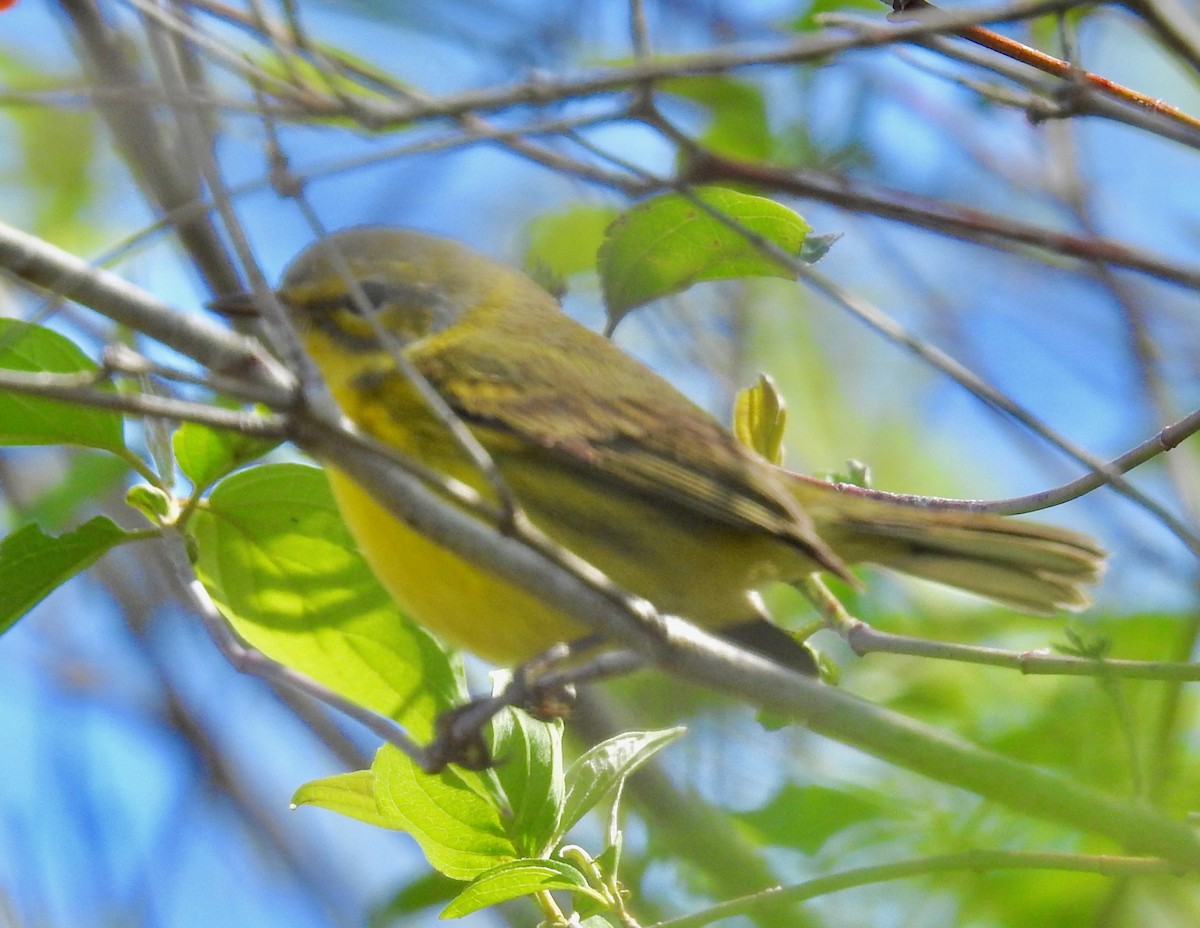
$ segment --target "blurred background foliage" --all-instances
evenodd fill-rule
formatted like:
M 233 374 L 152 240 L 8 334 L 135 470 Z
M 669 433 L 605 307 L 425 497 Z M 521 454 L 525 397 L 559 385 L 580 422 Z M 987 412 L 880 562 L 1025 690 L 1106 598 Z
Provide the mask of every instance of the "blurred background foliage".
M 1072 441 L 1110 459 L 1200 405 L 1200 339 L 1194 288 L 1029 246 L 965 241 L 904 222 L 903 208 L 927 201 L 1138 247 L 1193 275 L 1200 232 L 1194 145 L 1096 116 L 1033 123 L 1011 100 L 1028 91 L 993 72 L 913 44 L 662 81 L 654 98 L 665 120 L 716 153 L 823 179 L 837 189 L 875 191 L 901 205 L 900 220 L 880 218 L 825 197 L 780 198 L 822 234 L 840 234 L 819 270 L 958 360 Z M 425 923 L 445 893 L 409 841 L 315 810 L 287 810 L 296 784 L 368 763 L 375 743 L 360 730 L 303 699 L 240 676 L 220 659 L 146 548 L 120 550 L 44 603 L 0 642 L 0 921 L 20 926 L 249 924 L 286 926 Z M 604 325 L 593 258 L 604 224 L 631 199 L 579 166 L 638 183 L 687 167 L 660 125 L 630 117 L 626 91 L 556 99 L 554 81 L 630 63 L 630 4 L 497 0 L 419 4 L 327 0 L 297 4 L 309 38 L 408 89 L 344 90 L 350 99 L 404 100 L 527 84 L 527 102 L 486 113 L 489 124 L 568 159 L 547 165 L 444 115 L 371 128 L 282 106 L 270 128 L 326 227 L 388 222 L 442 233 L 566 283 L 565 310 L 597 328 Z M 793 729 L 765 729 L 747 708 L 647 673 L 592 693 L 572 730 L 582 744 L 615 729 L 689 724 L 690 733 L 630 784 L 626 874 L 646 922 L 755 889 L 888 860 L 980 847 L 1105 852 L 1099 841 L 1027 819 Z M 1079 466 L 829 300 L 785 280 L 705 284 L 632 313 L 615 338 L 724 419 L 735 391 L 769 371 L 789 404 L 788 465 L 810 473 L 840 472 L 850 457 L 868 463 L 880 489 L 981 498 L 1028 494 L 1078 476 Z M 849 691 L 1116 794 L 1142 795 L 1181 816 L 1199 791 L 1194 696 L 1182 684 L 1043 676 L 907 657 L 856 658 L 829 632 L 816 636 Z M 189 312 L 211 297 L 169 234 L 154 232 L 123 246 L 158 220 L 96 112 L 107 88 L 89 92 L 70 4 L 24 2 L 0 14 L 0 192 L 7 221 L 111 268 Z M 1106 490 L 1051 512 L 1049 519 L 1095 534 L 1113 555 L 1096 607 L 1079 616 L 1040 621 L 876 572 L 846 603 L 863 620 L 894 633 L 1022 651 L 1106 642 L 1113 657 L 1189 661 L 1198 633 L 1195 556 L 1144 510 Z M 1127 880 L 1035 871 L 932 874 L 816 898 L 787 923 L 844 926 L 1182 925 L 1200 918 L 1195 882 L 1164 877 Z M 98 5 L 146 76 L 151 73 L 150 10 L 192 15 L 204 33 L 220 169 L 269 280 L 315 233 L 270 187 L 266 124 L 244 75 L 213 63 L 224 53 L 328 94 L 328 70 L 276 59 L 212 4 L 110 3 Z M 1194 114 L 1200 110 L 1196 68 L 1129 6 L 1031 20 L 1007 32 Z M 714 49 L 773 49 L 800 35 L 836 32 L 816 14 L 849 12 L 882 23 L 884 6 L 763 0 L 664 0 L 645 5 L 651 53 L 667 57 Z M 119 514 L 128 472 L 93 451 L 8 449 L 0 460 L 4 522 L 59 527 L 97 511 Z M 1135 484 L 1195 527 L 1195 441 L 1135 471 Z M 71 307 L 49 307 L 15 285 L 5 287 L 5 315 L 42 318 L 93 350 L 122 334 Z M 794 628 L 813 619 L 800 597 L 785 589 L 769 595 L 774 614 Z M 467 925 L 528 924 L 532 911 L 518 906 L 468 917 Z M 1185 34 L 1199 27 L 1194 4 L 1173 11 Z M 541 135 L 534 127 L 558 119 L 577 127 Z

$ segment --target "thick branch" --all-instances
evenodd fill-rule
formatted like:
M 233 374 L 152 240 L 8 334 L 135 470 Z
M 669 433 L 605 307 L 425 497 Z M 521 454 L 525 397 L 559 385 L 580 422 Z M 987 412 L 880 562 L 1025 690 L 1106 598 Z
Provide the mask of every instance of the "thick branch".
M 591 567 L 552 556 L 512 537 L 499 536 L 485 525 L 426 492 L 409 477 L 363 453 L 348 454 L 335 429 L 301 416 L 297 424 L 297 438 L 308 450 L 351 474 L 395 513 L 437 543 L 635 651 L 670 672 L 804 723 L 816 732 L 903 767 L 1007 805 L 1017 811 L 1108 837 L 1131 850 L 1163 856 L 1190 868 L 1200 868 L 1200 840 L 1189 827 L 1137 802 L 1124 802 L 1076 784 L 1062 776 L 1012 760 L 790 671 L 731 645 L 674 617 L 657 615 L 649 604 L 621 593 Z

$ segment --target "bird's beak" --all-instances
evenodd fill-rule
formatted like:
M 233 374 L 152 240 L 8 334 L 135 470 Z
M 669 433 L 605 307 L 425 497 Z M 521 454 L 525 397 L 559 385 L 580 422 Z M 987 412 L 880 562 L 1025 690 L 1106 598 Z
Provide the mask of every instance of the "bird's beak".
M 246 292 L 219 295 L 205 305 L 212 312 L 231 319 L 255 319 L 261 315 L 253 294 Z

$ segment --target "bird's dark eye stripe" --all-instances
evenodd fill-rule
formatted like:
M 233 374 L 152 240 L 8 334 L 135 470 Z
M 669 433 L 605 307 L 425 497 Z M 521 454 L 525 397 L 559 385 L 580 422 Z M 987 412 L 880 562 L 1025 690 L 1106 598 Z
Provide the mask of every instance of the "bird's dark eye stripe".
M 307 302 L 304 308 L 313 316 L 330 315 L 340 310 L 347 310 L 360 316 L 360 303 L 347 291 L 335 295 L 313 299 Z M 372 307 L 379 308 L 389 301 L 394 294 L 394 289 L 383 283 L 367 280 L 359 282 L 363 295 Z
M 425 288 L 402 283 L 392 283 L 369 280 L 359 280 L 362 293 L 371 307 L 380 309 L 390 304 L 402 304 L 412 306 L 423 306 L 431 300 L 431 293 Z M 333 296 L 317 299 L 310 302 L 307 308 L 315 315 L 327 314 L 342 310 L 348 310 L 357 315 L 361 315 L 361 304 L 352 294 L 345 292 Z
M 380 308 L 385 304 L 394 300 L 397 295 L 397 288 L 382 282 L 370 280 L 365 280 L 360 282 L 362 293 L 370 305 L 375 308 Z M 351 309 L 357 312 L 357 302 L 352 295 L 347 295 L 346 299 Z

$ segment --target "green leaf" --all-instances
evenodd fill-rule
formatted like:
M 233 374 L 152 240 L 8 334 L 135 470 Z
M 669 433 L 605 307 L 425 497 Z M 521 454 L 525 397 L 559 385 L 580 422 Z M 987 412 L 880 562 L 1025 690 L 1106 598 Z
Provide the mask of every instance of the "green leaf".
M 500 807 L 491 797 L 484 776 L 478 772 L 449 768 L 436 775 L 430 775 L 417 768 L 409 757 L 388 744 L 378 752 L 373 765 L 375 794 L 379 815 L 384 826 L 409 833 L 417 841 L 431 866 L 453 879 L 469 880 L 499 864 L 519 857 L 516 846 L 508 836 Z
M 97 238 L 98 222 L 87 209 L 94 204 L 94 188 L 99 173 L 92 169 L 97 147 L 97 120 L 94 112 L 73 110 L 55 106 L 21 106 L 6 108 L 6 122 L 17 131 L 10 134 L 7 148 L 21 159 L 7 159 L 6 181 L 18 184 L 36 210 L 33 221 L 35 230 L 52 236 L 58 245 L 72 251 L 86 250 Z M 47 73 L 44 61 L 39 68 L 12 54 L 0 53 L 0 80 L 10 92 L 30 91 L 36 94 L 63 81 L 63 75 Z
M 588 884 L 584 874 L 567 862 L 541 858 L 514 860 L 496 867 L 479 875 L 441 914 L 440 918 L 457 918 L 512 899 L 542 891 L 565 890 L 584 894 L 602 903 L 608 901 Z
M 220 482 L 187 524 L 197 552 L 195 571 L 218 606 L 251 645 L 275 659 L 301 671 L 353 701 L 397 720 L 417 740 L 432 737 L 436 716 L 467 698 L 459 669 L 428 634 L 404 618 L 361 557 L 338 512 L 322 470 L 290 463 L 259 466 L 235 473 Z
M 766 374 L 760 374 L 757 383 L 752 387 L 739 391 L 735 399 L 733 417 L 733 428 L 738 441 L 775 465 L 783 464 L 783 441 L 787 416 L 785 402 L 778 392 L 773 380 Z
M 599 255 L 599 269 L 611 331 L 629 310 L 650 301 L 684 289 L 699 281 L 765 276 L 793 279 L 796 275 L 787 265 L 762 253 L 740 233 L 681 195 L 669 194 L 646 201 L 627 211 L 611 225 Z M 798 255 L 811 228 L 798 214 L 771 200 L 723 188 L 696 188 L 695 196 L 726 217 L 778 246 L 789 255 Z
M 798 257 L 807 264 L 814 264 L 823 258 L 843 235 L 840 231 L 807 236 L 804 243 L 799 252 Z
M 370 913 L 367 922 L 368 928 L 383 928 L 390 925 L 408 926 L 413 924 L 408 917 L 431 906 L 446 903 L 458 895 L 462 888 L 462 883 L 435 871 L 430 871 L 409 881 L 396 892 L 386 903 Z
M 316 62 L 301 54 L 287 54 L 282 47 L 276 46 L 270 54 L 252 56 L 254 62 L 265 72 L 303 91 L 323 95 L 331 93 L 353 105 L 354 101 L 378 101 L 388 99 L 388 95 L 379 89 L 375 82 L 385 86 L 394 86 L 396 82 L 393 76 L 377 69 L 367 62 L 331 44 L 310 39 L 312 49 L 322 57 Z M 358 124 L 353 116 L 339 114 L 335 115 L 313 114 L 312 119 L 320 123 L 350 127 Z M 358 78 L 342 65 L 351 66 L 368 77 Z M 340 64 L 329 66 L 330 61 Z
M 138 511 L 150 521 L 155 524 L 161 524 L 169 520 L 175 511 L 175 503 L 173 497 L 161 489 L 147 484 L 137 484 L 129 489 L 125 495 L 125 503 Z
M 291 801 L 293 807 L 312 805 L 332 811 L 350 818 L 380 827 L 390 827 L 388 821 L 378 810 L 374 787 L 374 773 L 370 770 L 360 770 L 311 781 L 301 786 L 294 794 Z
M 277 446 L 280 441 L 262 439 L 232 431 L 216 429 L 193 422 L 184 422 L 172 437 L 172 445 L 178 466 L 196 488 L 204 488 L 241 466 L 264 455 Z
M 493 720 L 495 772 L 507 798 L 512 816 L 510 832 L 522 853 L 533 857 L 550 852 L 562 810 L 565 789 L 562 756 L 562 721 L 544 722 L 532 718 L 524 712 L 509 708 Z
M 0 445 L 33 445 L 66 444 L 97 448 L 119 453 L 125 450 L 122 416 L 114 412 L 0 390 Z M 0 319 L 0 368 L 17 371 L 67 374 L 96 372 L 99 368 L 70 340 L 52 330 L 13 319 Z
M 724 75 L 697 75 L 670 79 L 662 82 L 659 87 L 662 91 L 688 99 L 703 106 L 711 114 L 711 122 L 699 141 L 707 150 L 723 156 L 752 161 L 763 161 L 771 154 L 772 142 L 765 104 L 761 90 L 748 82 Z
M 87 449 L 73 449 L 67 456 L 67 469 L 29 505 L 20 508 L 21 521 L 35 522 L 47 530 L 62 530 L 76 521 L 81 508 L 102 497 L 121 485 L 129 474 L 129 463 L 109 454 Z
M 788 785 L 764 808 L 737 815 L 739 821 L 753 829 L 763 843 L 795 848 L 812 855 L 832 836 L 854 824 L 883 816 L 886 810 L 879 802 L 856 793 L 815 785 L 804 786 Z
M 25 526 L 0 541 L 0 633 L 8 629 L 42 599 L 63 583 L 91 565 L 110 549 L 132 536 L 106 517 L 97 516 L 73 531 L 55 537 L 45 534 L 35 523 Z
M 594 746 L 574 762 L 566 773 L 566 794 L 558 837 L 564 834 L 626 778 L 658 752 L 685 733 L 686 727 L 677 727 L 658 731 L 623 733 Z
M 849 12 L 864 11 L 870 14 L 880 14 L 882 11 L 878 0 L 813 0 L 808 9 L 803 15 L 793 20 L 790 25 L 794 30 L 805 32 L 813 31 L 824 27 L 817 21 L 817 17 L 823 14 L 831 12 Z
M 526 234 L 528 242 L 524 262 L 526 268 L 535 273 L 544 271 L 561 278 L 595 270 L 598 252 L 604 240 L 606 230 L 619 213 L 616 209 L 604 206 L 579 205 L 562 212 L 537 217 L 528 224 Z

